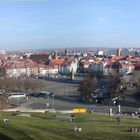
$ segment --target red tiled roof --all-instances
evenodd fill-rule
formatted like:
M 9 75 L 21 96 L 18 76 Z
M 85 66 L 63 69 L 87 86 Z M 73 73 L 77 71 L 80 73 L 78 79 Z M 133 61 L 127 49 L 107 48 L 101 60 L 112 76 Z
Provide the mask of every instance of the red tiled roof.
M 129 67 L 133 67 L 135 65 L 131 64 L 121 64 L 121 67 L 128 68 Z
M 110 67 L 115 68 L 121 66 L 120 62 L 118 61 L 107 61 L 107 63 L 105 67 Z
M 112 58 L 110 59 L 115 60 L 121 60 L 125 57 L 123 56 L 112 56 Z
M 45 65 L 45 68 L 48 69 L 57 69 L 58 67 L 59 66 L 55 66 Z
M 64 59 L 53 59 L 50 61 L 51 65 L 62 65 L 64 61 Z

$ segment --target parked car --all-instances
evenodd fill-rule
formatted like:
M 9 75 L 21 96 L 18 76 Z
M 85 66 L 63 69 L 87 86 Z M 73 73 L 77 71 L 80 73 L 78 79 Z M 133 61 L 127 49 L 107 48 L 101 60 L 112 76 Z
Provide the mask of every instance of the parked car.
M 26 97 L 25 93 L 18 92 L 16 93 L 12 93 L 8 98 L 8 99 L 19 98 L 25 98 Z

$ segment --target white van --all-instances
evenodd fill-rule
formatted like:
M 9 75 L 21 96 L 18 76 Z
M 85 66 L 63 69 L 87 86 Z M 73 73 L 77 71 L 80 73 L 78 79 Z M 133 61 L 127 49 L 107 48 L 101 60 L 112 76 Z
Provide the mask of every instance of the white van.
M 8 99 L 17 98 L 25 98 L 27 96 L 23 93 L 11 93 L 13 94 L 9 96 Z

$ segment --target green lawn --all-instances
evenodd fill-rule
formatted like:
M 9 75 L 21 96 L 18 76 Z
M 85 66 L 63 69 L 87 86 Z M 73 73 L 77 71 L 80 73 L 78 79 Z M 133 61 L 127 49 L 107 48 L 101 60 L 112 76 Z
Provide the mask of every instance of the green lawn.
M 64 118 L 54 118 L 53 116 L 54 114 L 47 113 L 43 114 L 35 113 L 31 114 L 31 117 L 15 116 L 11 114 L 13 113 L 4 113 L 1 118 L 0 123 L 0 140 L 78 140 L 76 139 L 83 140 L 140 140 L 140 131 L 139 133 L 135 133 L 129 132 L 129 129 L 133 127 L 139 127 L 140 129 L 140 120 L 127 118 L 125 117 L 121 117 L 121 123 L 118 125 L 116 122 L 116 118 L 114 117 L 108 117 L 107 115 L 91 114 L 77 114 L 75 120 L 71 122 L 70 122 L 68 118 L 64 116 Z M 73 131 L 75 126 L 80 127 L 82 128 L 82 132 L 75 132 Z M 10 121 L 6 124 L 4 124 L 3 119 L 4 117 L 7 117 Z

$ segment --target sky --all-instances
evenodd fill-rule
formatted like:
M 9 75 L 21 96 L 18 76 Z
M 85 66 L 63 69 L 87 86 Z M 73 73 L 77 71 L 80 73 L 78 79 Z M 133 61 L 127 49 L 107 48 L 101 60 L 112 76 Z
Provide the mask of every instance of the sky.
M 30 49 L 59 48 L 82 47 L 122 47 L 140 47 L 140 0 L 0 0 L 0 49 L 5 50 L 13 50 Z

